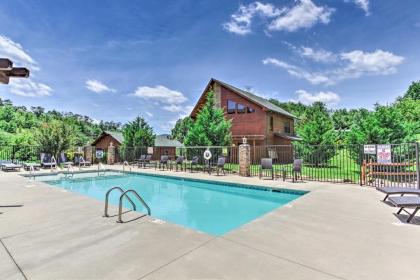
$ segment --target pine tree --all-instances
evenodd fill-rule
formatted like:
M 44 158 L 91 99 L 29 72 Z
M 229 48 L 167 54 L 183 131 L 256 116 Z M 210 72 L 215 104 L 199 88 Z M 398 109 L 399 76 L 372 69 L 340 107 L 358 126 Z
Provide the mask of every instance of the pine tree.
M 214 93 L 210 91 L 207 94 L 207 101 L 197 115 L 196 119 L 190 128 L 185 138 L 184 144 L 188 146 L 226 146 L 231 144 L 231 121 L 225 120 L 223 109 L 215 107 Z

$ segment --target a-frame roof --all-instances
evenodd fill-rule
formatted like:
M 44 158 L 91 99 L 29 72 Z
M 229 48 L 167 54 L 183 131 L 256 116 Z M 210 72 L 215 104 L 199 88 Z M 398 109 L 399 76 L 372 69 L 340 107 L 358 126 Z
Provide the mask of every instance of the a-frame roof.
M 191 115 L 197 110 L 201 100 L 204 98 L 207 91 L 210 85 L 214 83 L 216 83 L 232 91 L 246 99 L 270 111 L 293 118 L 297 118 L 297 117 L 276 105 L 261 97 L 247 91 L 243 90 L 231 85 L 213 78 L 209 81 L 209 82 L 202 95 L 193 110 L 191 114 Z

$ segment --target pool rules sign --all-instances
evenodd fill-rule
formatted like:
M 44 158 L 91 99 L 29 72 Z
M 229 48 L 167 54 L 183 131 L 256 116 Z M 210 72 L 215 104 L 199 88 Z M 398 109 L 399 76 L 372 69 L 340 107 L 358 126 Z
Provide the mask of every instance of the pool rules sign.
M 380 163 L 392 163 L 391 147 L 392 146 L 388 144 L 386 145 L 377 145 L 377 162 Z

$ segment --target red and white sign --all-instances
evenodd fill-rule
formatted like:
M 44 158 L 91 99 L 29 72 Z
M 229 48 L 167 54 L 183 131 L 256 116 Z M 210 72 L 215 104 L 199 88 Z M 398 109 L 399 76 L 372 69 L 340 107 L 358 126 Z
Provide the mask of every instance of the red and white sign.
M 380 163 L 392 163 L 391 145 L 387 144 L 389 145 L 377 145 L 377 162 Z

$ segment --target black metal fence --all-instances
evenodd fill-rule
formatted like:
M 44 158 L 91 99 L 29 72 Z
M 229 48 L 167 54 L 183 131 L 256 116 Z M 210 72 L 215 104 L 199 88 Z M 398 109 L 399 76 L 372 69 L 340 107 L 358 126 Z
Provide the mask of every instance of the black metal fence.
M 380 145 L 326 145 L 314 146 L 297 143 L 293 145 L 259 146 L 250 146 L 251 163 L 250 170 L 250 176 L 260 176 L 261 158 L 271 158 L 273 162 L 273 174 L 275 178 L 292 179 L 294 175 L 293 171 L 293 161 L 300 158 L 303 162 L 301 175 L 303 180 L 349 183 L 371 186 L 392 186 L 416 188 L 420 188 L 419 181 L 419 143 L 392 144 Z M 167 155 L 173 162 L 179 156 L 184 156 L 187 162 L 191 161 L 194 157 L 198 157 L 197 169 L 204 169 L 210 165 L 215 165 L 220 157 L 225 157 L 225 172 L 230 173 L 239 173 L 239 146 L 231 146 L 227 147 L 184 147 L 180 148 L 170 147 L 165 148 L 159 147 L 148 148 L 144 147 L 116 147 L 116 162 L 135 162 L 141 155 L 152 154 L 152 160 L 158 161 L 162 155 Z M 31 162 L 38 161 L 41 148 L 37 146 L 25 146 L 14 145 L 10 146 L 0 146 L 0 160 L 8 160 L 16 162 Z M 208 160 L 204 159 L 204 153 L 208 149 L 213 156 Z M 271 177 L 270 171 L 265 170 L 262 175 Z
M 17 163 L 28 162 L 34 162 L 39 161 L 41 149 L 39 146 L 16 145 L 10 145 L 6 146 L 0 146 L 0 160 L 5 160 L 12 161 Z

